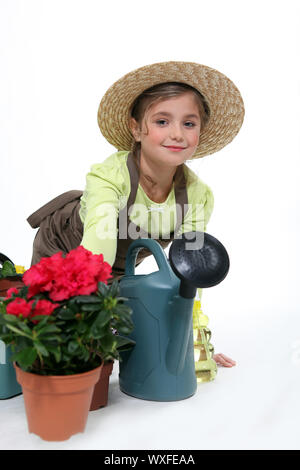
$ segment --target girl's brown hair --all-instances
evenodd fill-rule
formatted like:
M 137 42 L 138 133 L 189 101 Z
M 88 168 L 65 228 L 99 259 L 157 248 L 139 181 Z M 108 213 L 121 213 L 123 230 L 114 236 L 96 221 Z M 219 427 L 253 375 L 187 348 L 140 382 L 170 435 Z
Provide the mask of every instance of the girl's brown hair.
M 155 85 L 142 92 L 134 101 L 130 109 L 128 119 L 133 117 L 140 126 L 141 126 L 143 118 L 148 109 L 155 103 L 190 92 L 194 94 L 198 108 L 200 117 L 201 129 L 202 130 L 209 120 L 210 112 L 209 107 L 203 95 L 196 89 L 184 83 L 170 82 Z M 175 187 L 183 187 L 185 184 L 185 179 L 183 169 L 183 164 L 178 167 L 174 177 L 174 181 Z M 131 151 L 133 154 L 136 164 L 138 164 L 141 147 L 141 143 L 136 141 L 133 137 Z

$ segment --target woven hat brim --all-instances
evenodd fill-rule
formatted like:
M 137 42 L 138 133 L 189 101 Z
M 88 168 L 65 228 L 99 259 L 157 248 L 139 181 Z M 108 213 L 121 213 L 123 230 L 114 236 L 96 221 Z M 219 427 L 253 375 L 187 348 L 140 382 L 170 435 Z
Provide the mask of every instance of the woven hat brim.
M 210 116 L 209 121 L 200 133 L 199 144 L 192 158 L 198 158 L 215 153 L 220 150 L 232 141 L 239 131 L 243 123 L 245 111 L 242 97 L 238 89 L 232 81 L 222 73 L 211 67 L 192 62 L 185 62 L 169 61 L 144 66 L 130 72 L 118 80 L 107 90 L 100 103 L 98 111 L 98 123 L 103 136 L 114 146 L 119 150 L 131 150 L 133 137 L 130 131 L 128 119 L 130 109 L 135 99 L 145 90 L 157 84 L 169 82 L 179 82 L 187 84 L 198 90 L 204 97 L 210 109 Z

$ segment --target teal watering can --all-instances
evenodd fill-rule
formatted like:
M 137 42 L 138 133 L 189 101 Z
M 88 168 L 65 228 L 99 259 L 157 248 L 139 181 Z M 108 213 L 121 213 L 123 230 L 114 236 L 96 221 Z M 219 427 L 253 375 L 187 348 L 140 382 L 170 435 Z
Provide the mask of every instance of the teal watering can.
M 6 399 L 11 398 L 22 393 L 22 389 L 16 379 L 16 375 L 15 370 L 13 364 L 10 360 L 12 353 L 10 347 L 5 345 L 5 343 L 0 339 L 0 399 Z M 7 289 L 12 286 L 9 281 L 9 278 L 5 279 L 0 279 L 0 297 L 5 297 Z M 2 267 L 5 261 L 11 261 L 8 257 L 1 253 L 0 254 L 0 267 Z M 20 284 L 20 281 L 17 283 Z
M 16 375 L 15 370 L 13 364 L 10 360 L 12 353 L 10 347 L 6 346 L 4 342 L 0 340 L 0 399 L 6 399 L 11 398 L 22 393 L 22 389 L 16 379 Z
M 229 268 L 229 257 L 223 245 L 211 235 L 201 232 L 188 232 L 172 242 L 169 252 L 169 261 L 159 243 L 153 239 L 140 238 L 132 242 L 126 256 L 125 274 L 120 281 L 120 295 L 126 298 L 125 303 L 131 307 L 134 329 L 130 336 L 136 343 L 133 349 L 120 353 L 119 374 L 120 390 L 127 394 L 142 399 L 158 401 L 173 401 L 188 398 L 196 392 L 197 384 L 195 372 L 192 316 L 194 300 L 197 288 L 211 287 L 221 282 L 227 275 Z M 145 275 L 135 275 L 136 258 L 141 248 L 146 248 L 154 255 L 159 270 Z

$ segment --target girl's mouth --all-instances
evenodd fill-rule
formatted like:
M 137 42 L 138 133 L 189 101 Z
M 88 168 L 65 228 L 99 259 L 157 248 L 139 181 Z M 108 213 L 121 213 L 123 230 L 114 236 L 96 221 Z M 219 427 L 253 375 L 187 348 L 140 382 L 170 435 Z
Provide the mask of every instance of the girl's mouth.
M 186 148 L 181 147 L 169 146 L 165 146 L 166 148 L 172 151 L 181 151 L 185 149 Z

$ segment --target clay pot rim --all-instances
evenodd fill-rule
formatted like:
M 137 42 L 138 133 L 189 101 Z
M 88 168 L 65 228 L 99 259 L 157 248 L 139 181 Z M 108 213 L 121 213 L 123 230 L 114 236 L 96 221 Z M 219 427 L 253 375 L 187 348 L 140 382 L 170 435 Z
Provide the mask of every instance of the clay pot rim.
M 62 380 L 65 379 L 69 379 L 75 377 L 79 378 L 85 376 L 87 376 L 97 370 L 103 367 L 104 363 L 105 362 L 101 361 L 100 365 L 90 370 L 85 372 L 72 374 L 64 375 L 43 375 L 25 371 L 20 367 L 18 366 L 16 362 L 13 362 L 14 367 L 19 370 L 23 373 L 25 373 L 34 377 L 38 377 L 42 379 L 49 379 L 50 378 Z
M 0 276 L 0 281 L 5 280 L 22 280 L 23 275 L 21 274 L 16 274 L 16 275 L 1 277 Z

